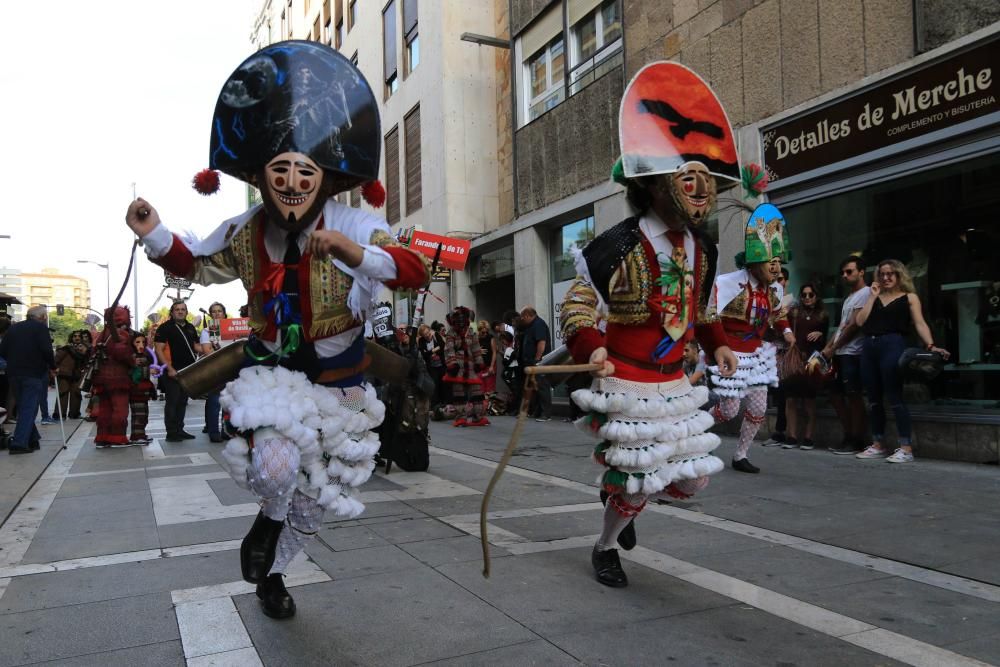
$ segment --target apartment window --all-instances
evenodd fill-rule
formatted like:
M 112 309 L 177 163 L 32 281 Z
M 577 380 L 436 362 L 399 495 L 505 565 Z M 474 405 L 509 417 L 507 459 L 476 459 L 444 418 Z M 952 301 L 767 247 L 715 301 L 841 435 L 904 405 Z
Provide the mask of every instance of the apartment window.
M 621 0 L 605 0 L 599 3 L 592 0 L 569 0 L 567 7 L 567 22 L 570 27 L 570 95 L 574 94 L 616 67 L 620 67 L 622 63 L 622 19 Z
M 528 106 L 527 120 L 532 120 L 562 102 L 564 98 L 564 80 L 565 58 L 563 37 L 559 35 L 540 50 L 531 56 L 525 63 Z
M 404 118 L 405 165 L 406 207 L 406 212 L 408 216 L 421 208 L 422 204 L 421 140 L 420 131 L 420 109 L 418 104 L 414 109 L 409 112 Z
M 312 33 L 312 41 L 321 41 L 322 35 L 320 31 L 320 17 L 317 16 L 313 24 Z
M 420 60 L 420 56 L 418 26 L 417 15 L 418 17 L 418 0 L 403 0 L 403 39 L 405 47 L 405 73 L 407 74 L 417 67 Z
M 397 73 L 396 34 L 396 7 L 395 0 L 391 0 L 383 11 L 383 40 L 385 96 L 386 98 L 397 90 L 399 85 Z
M 324 25 L 322 39 L 323 43 L 327 44 L 332 46 L 332 35 L 330 30 L 331 24 L 329 20 L 327 20 Z
M 386 198 L 386 213 L 387 221 L 391 224 L 399 221 L 401 216 L 400 211 L 399 155 L 399 144 L 398 127 L 394 127 L 385 137 L 385 154 L 386 174 L 385 178 Z
M 335 48 L 340 49 L 345 36 L 343 14 L 343 0 L 335 0 L 334 11 L 335 39 Z
M 358 65 L 358 52 L 355 52 L 351 58 L 350 59 L 351 63 L 356 66 Z
M 357 21 L 357 0 L 350 0 L 348 10 L 348 31 L 353 28 Z

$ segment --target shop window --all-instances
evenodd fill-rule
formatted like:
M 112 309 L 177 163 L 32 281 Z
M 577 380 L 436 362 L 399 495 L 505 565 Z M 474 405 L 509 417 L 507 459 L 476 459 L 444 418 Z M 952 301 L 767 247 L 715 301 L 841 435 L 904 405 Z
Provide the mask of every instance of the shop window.
M 384 83 L 384 95 L 386 99 L 398 89 L 399 82 L 397 74 L 396 29 L 396 0 L 391 0 L 383 11 L 383 25 Z
M 321 41 L 322 37 L 321 30 L 320 18 L 318 15 L 314 21 L 311 36 L 311 40 L 317 42 Z
M 357 22 L 357 0 L 350 0 L 348 10 L 348 32 L 352 29 Z
M 789 225 L 793 257 L 789 265 L 791 290 L 796 292 L 805 281 L 815 283 L 830 316 L 831 332 L 839 320 L 841 305 L 847 293 L 838 276 L 839 260 L 852 253 L 863 256 L 868 284 L 879 261 L 890 258 L 900 260 L 908 269 L 936 344 L 949 350 L 953 356 L 941 374 L 929 384 L 909 383 L 905 385 L 905 400 L 916 409 L 932 412 L 976 412 L 1000 415 L 1000 267 L 993 250 L 1000 246 L 1000 230 L 995 223 L 995 212 L 1000 204 L 1000 154 L 994 154 L 807 202 L 782 208 Z M 910 332 L 910 344 L 920 345 L 914 332 Z
M 343 19 L 336 26 L 335 35 L 336 33 L 336 43 L 335 47 L 339 50 L 343 42 L 345 34 Z
M 555 338 L 561 337 L 558 317 L 561 303 L 576 274 L 574 266 L 574 250 L 581 250 L 594 238 L 595 220 L 592 215 L 559 227 L 552 231 L 549 241 L 550 273 L 550 282 L 552 286 L 553 308 L 550 321 L 552 333 Z
M 403 12 L 403 39 L 405 47 L 405 73 L 408 74 L 419 65 L 420 57 L 418 26 L 418 0 L 403 0 L 402 10 Z
M 406 207 L 406 213 L 408 216 L 422 207 L 422 181 L 421 160 L 420 109 L 419 105 L 408 113 L 404 120 L 405 163 Z
M 495 250 L 486 252 L 478 256 L 474 262 L 470 261 L 472 272 L 472 284 L 484 283 L 508 276 L 512 276 L 514 272 L 514 250 L 512 244 Z
M 398 127 L 394 127 L 385 137 L 385 155 L 386 173 L 385 177 L 386 199 L 386 220 L 391 224 L 400 221 L 399 145 L 399 138 Z
M 570 26 L 570 55 L 569 92 L 572 96 L 603 75 L 621 66 L 623 61 L 622 38 L 622 12 L 620 0 L 606 0 L 597 4 L 591 0 L 570 0 L 567 9 L 568 22 Z

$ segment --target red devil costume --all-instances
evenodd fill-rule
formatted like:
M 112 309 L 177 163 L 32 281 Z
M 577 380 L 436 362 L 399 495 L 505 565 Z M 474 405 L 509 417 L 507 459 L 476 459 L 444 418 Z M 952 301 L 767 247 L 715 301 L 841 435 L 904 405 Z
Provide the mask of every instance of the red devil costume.
M 705 432 L 713 423 L 712 417 L 699 409 L 709 397 L 706 387 L 692 387 L 682 371 L 683 344 L 695 336 L 710 356 L 717 352 L 731 359 L 720 324 L 705 316 L 716 268 L 717 251 L 701 227 L 714 206 L 717 190 L 739 183 L 739 169 L 729 121 L 714 94 L 694 72 L 676 63 L 653 63 L 639 71 L 626 90 L 620 109 L 621 159 L 613 170 L 613 178 L 626 186 L 628 199 L 639 213 L 597 237 L 576 257 L 577 276 L 562 304 L 560 320 L 564 337 L 576 362 L 611 363 L 590 389 L 575 390 L 571 398 L 587 414 L 576 424 L 600 440 L 593 456 L 605 469 L 601 477 L 602 499 L 607 502 L 603 530 L 591 558 L 599 582 L 616 588 L 628 584 L 614 543 L 629 549 L 635 546 L 634 518 L 651 498 L 688 496 L 706 485 L 709 475 L 722 469 L 722 462 L 710 453 L 719 443 L 718 436 Z M 606 332 L 602 337 L 596 322 L 606 319 Z
M 451 387 L 452 397 L 447 409 L 448 416 L 455 416 L 453 426 L 484 426 L 490 423 L 484 415 L 485 407 L 482 380 L 479 374 L 484 367 L 483 353 L 477 337 L 471 328 L 475 313 L 466 307 L 460 306 L 446 316 L 449 328 L 445 335 L 445 362 L 446 373 L 442 380 Z
M 205 239 L 183 239 L 170 233 L 146 201 L 138 200 L 130 207 L 128 223 L 143 239 L 150 259 L 169 271 L 204 285 L 240 280 L 248 292 L 250 323 L 254 333 L 245 348 L 246 368 L 221 393 L 221 406 L 234 436 L 223 451 L 235 481 L 257 495 L 263 507 L 240 549 L 243 579 L 256 584 L 265 615 L 285 619 L 295 614 L 295 604 L 281 581 L 287 566 L 320 527 L 325 509 L 352 519 L 364 511 L 357 490 L 371 475 L 380 440 L 371 430 L 383 420 L 384 407 L 362 377 L 367 364 L 362 325 L 382 288 L 420 289 L 429 281 L 428 267 L 419 255 L 397 245 L 384 219 L 334 201 L 334 194 L 359 186 L 374 206 L 382 135 L 375 96 L 356 66 L 331 48 L 311 42 L 291 41 L 270 45 L 244 61 L 228 78 L 218 99 L 211 129 L 210 165 L 260 188 L 263 204 L 225 222 Z M 195 180 L 200 189 L 213 179 L 205 173 Z
M 131 317 L 127 308 L 120 306 L 111 311 L 111 307 L 105 311 L 105 327 L 98 339 L 96 352 L 99 356 L 98 366 L 93 379 L 93 393 L 99 397 L 96 416 L 97 432 L 95 443 L 96 447 L 127 446 L 131 443 L 126 432 L 129 414 L 129 394 L 132 384 L 131 372 L 134 367 L 134 356 L 132 348 L 132 337 L 129 328 Z

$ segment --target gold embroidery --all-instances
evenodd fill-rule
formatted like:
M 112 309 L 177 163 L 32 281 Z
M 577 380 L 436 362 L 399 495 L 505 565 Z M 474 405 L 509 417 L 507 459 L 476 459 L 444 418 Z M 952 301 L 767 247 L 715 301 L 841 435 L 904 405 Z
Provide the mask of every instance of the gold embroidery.
M 650 310 L 647 302 L 651 294 L 652 284 L 652 274 L 642 244 L 637 244 L 626 257 L 617 271 L 613 275 L 610 283 L 607 321 L 618 324 L 640 324 L 649 318 Z

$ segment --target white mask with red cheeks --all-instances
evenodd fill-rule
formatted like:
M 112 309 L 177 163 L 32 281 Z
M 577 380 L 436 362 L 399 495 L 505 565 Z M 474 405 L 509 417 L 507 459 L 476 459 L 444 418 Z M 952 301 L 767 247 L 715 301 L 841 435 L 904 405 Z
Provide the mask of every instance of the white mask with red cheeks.
M 262 198 L 271 219 L 282 227 L 290 231 L 301 229 L 313 220 L 324 203 L 324 197 L 321 197 L 324 172 L 315 162 L 303 153 L 285 152 L 274 157 L 264 168 L 261 189 Z

